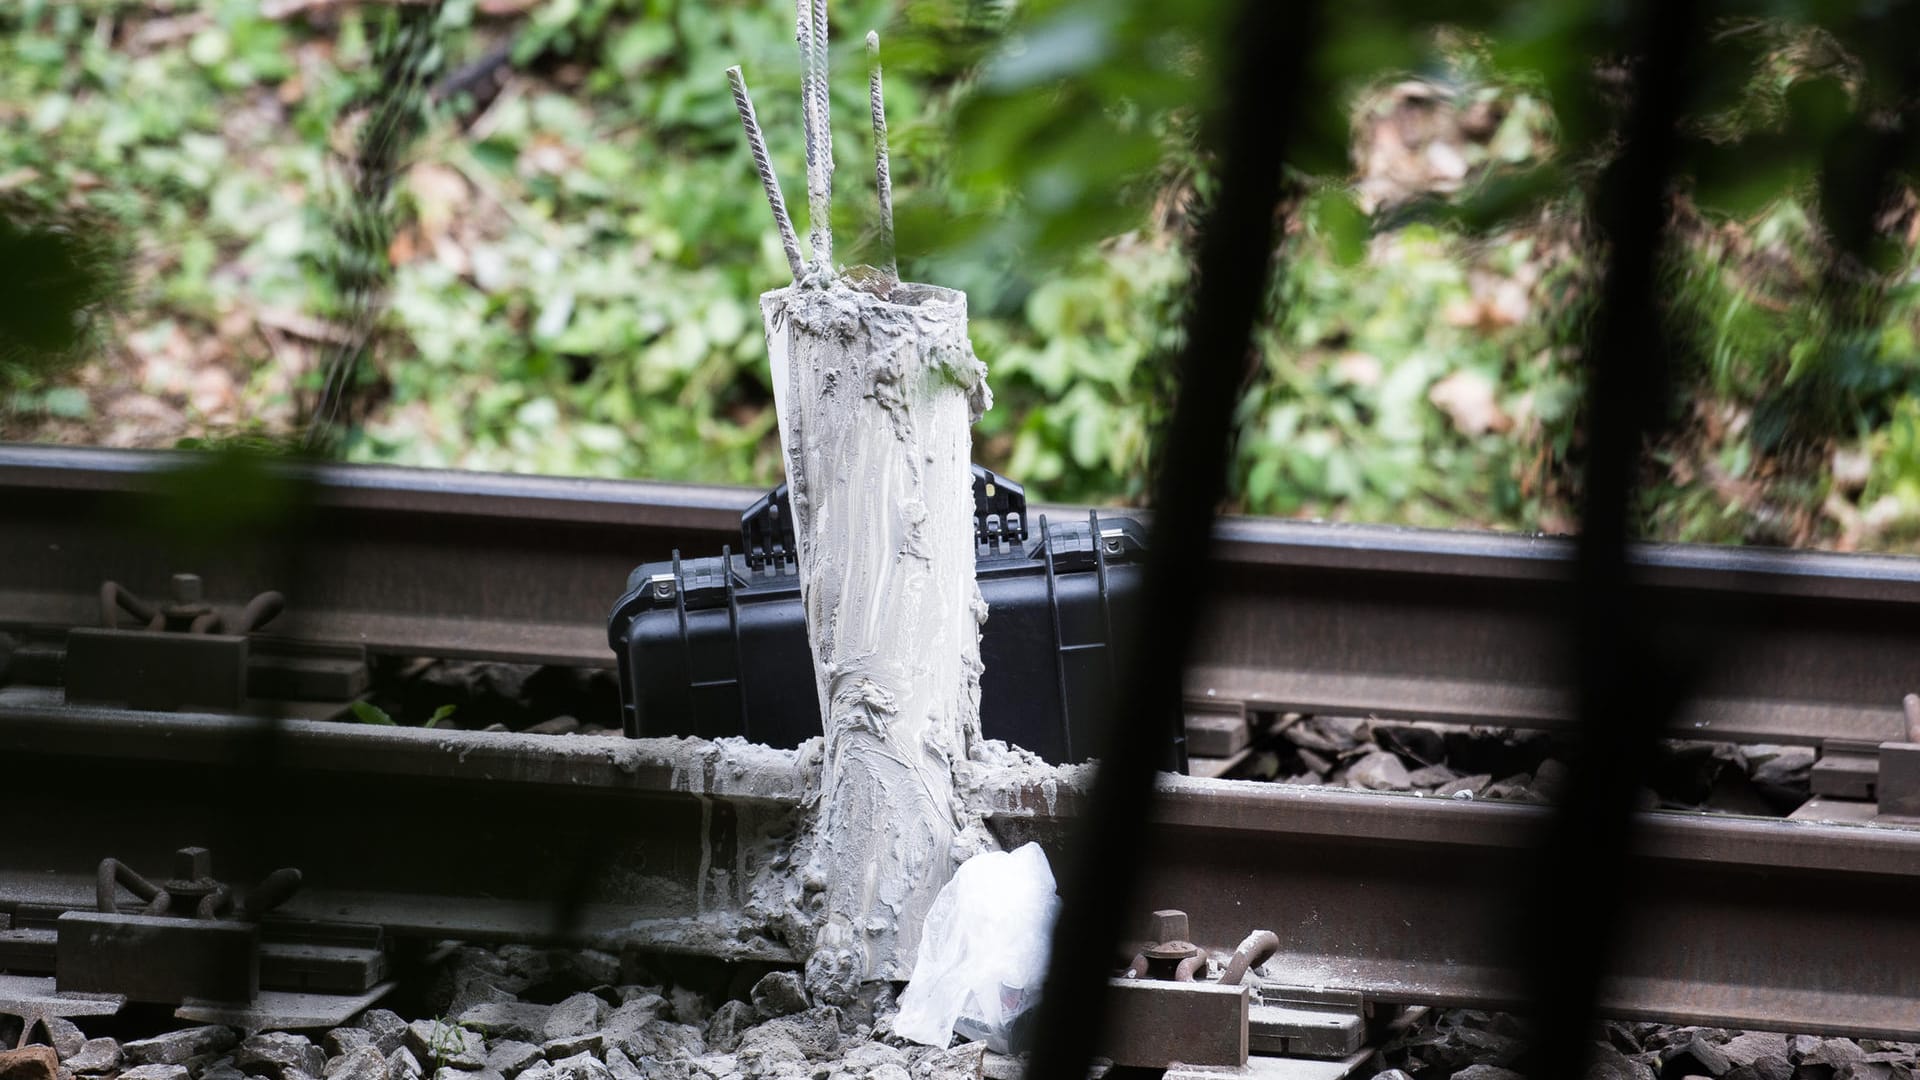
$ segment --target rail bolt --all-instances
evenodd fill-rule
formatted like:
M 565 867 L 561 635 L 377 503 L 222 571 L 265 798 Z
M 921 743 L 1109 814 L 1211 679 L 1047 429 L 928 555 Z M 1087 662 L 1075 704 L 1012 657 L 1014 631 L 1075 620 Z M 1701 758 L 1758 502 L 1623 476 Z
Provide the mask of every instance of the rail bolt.
M 175 854 L 174 863 L 174 877 L 178 880 L 192 882 L 212 878 L 211 867 L 211 853 L 208 848 L 195 846 L 178 849 Z
M 1165 909 L 1152 912 L 1147 940 L 1154 942 L 1185 941 L 1189 936 L 1190 932 L 1189 916 L 1183 911 L 1175 909 Z
M 181 605 L 197 605 L 202 603 L 204 595 L 202 579 L 197 574 L 177 573 L 171 576 L 171 587 L 174 603 Z

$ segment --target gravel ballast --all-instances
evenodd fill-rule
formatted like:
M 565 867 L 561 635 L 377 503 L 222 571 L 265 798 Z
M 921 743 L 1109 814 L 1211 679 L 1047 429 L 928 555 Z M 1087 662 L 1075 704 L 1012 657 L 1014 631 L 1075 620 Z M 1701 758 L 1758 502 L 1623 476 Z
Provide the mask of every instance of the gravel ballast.
M 57 1064 L 53 1047 L 20 1050 L 6 1080 L 969 1080 L 1007 1073 L 1012 1063 L 985 1053 L 978 1043 L 942 1050 L 909 1043 L 890 1034 L 892 1003 L 886 990 L 849 1008 L 815 1003 L 795 972 L 708 968 L 689 984 L 627 967 L 610 954 L 507 946 L 496 949 L 459 947 L 422 1004 L 436 1014 L 410 1020 L 382 1007 L 371 1009 L 330 1031 L 240 1033 L 224 1027 L 198 1026 L 121 1044 L 111 1037 L 84 1038 L 87 1019 L 59 1036 L 75 1051 Z M 1920 1044 L 1608 1021 L 1598 1029 L 1584 1080 L 1920 1080 Z M 1529 1027 L 1512 1014 L 1436 1008 L 1385 1040 L 1354 1076 L 1399 1080 L 1525 1080 Z M 454 997 L 471 1002 L 453 1014 Z

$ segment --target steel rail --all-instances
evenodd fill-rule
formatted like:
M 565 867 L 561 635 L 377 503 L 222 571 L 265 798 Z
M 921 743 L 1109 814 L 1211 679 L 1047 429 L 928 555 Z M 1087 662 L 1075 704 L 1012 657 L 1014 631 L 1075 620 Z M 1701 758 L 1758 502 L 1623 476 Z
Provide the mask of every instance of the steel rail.
M 605 617 L 634 565 L 669 557 L 675 546 L 702 553 L 737 535 L 739 515 L 752 496 L 734 488 L 358 466 L 286 466 L 276 469 L 286 480 L 309 480 L 315 512 L 299 541 L 300 581 L 281 581 L 286 554 L 267 539 L 242 537 L 208 566 L 205 556 L 174 551 L 150 526 L 158 478 L 195 464 L 188 454 L 0 445 L 0 628 L 98 625 L 98 592 L 103 578 L 159 593 L 173 572 L 201 573 L 210 601 L 237 604 L 262 591 L 277 590 L 288 595 L 289 607 L 265 636 L 331 644 L 358 644 L 380 652 L 599 667 L 613 666 L 605 635 Z
M 0 914 L 11 905 L 91 906 L 95 864 L 108 854 L 134 865 L 164 866 L 175 847 L 211 845 L 220 876 L 251 881 L 258 869 L 297 864 L 308 884 L 278 917 L 378 924 L 399 935 L 497 940 L 611 940 L 735 959 L 792 961 L 779 921 L 778 839 L 790 828 L 804 790 L 797 754 L 744 745 L 592 736 L 539 737 L 68 707 L 51 690 L 0 689 L 0 807 L 10 840 L 0 847 Z M 1541 807 L 1163 776 L 1151 826 L 1141 841 L 1142 907 L 1187 910 L 1196 941 L 1225 953 L 1253 929 L 1274 930 L 1282 943 L 1267 975 L 1294 984 L 1360 992 L 1373 1001 L 1505 1009 L 1524 1005 L 1511 883 L 1534 855 L 1548 816 Z M 1623 1018 L 1905 1039 L 1920 1037 L 1920 967 L 1900 961 L 1920 951 L 1920 831 L 1655 812 L 1628 867 L 1643 904 L 1611 966 L 1604 1011 Z M 987 786 L 989 823 L 1005 844 L 1039 840 L 1055 858 L 1086 798 L 1083 769 L 1044 780 L 1009 774 Z
M 55 689 L 0 688 L 0 819 L 8 822 L 8 842 L 0 847 L 0 904 L 92 909 L 98 860 L 110 856 L 130 865 L 166 868 L 178 847 L 203 846 L 213 850 L 216 876 L 241 886 L 282 865 L 300 868 L 307 884 L 274 917 L 378 925 L 399 934 L 487 941 L 620 939 L 737 959 L 792 960 L 784 944 L 739 928 L 741 895 L 708 885 L 707 874 L 750 876 L 751 842 L 762 830 L 788 831 L 801 794 L 793 754 L 742 744 L 723 754 L 714 744 L 614 737 L 546 737 L 72 706 Z
M 102 579 L 157 591 L 174 571 L 201 572 L 210 599 L 235 603 L 269 588 L 289 593 L 289 605 L 272 634 L 396 653 L 611 667 L 604 619 L 632 567 L 672 553 L 713 554 L 737 536 L 737 515 L 757 494 L 746 489 L 350 466 L 287 469 L 309 480 L 318 512 L 302 540 L 300 582 L 277 580 L 283 564 L 265 546 L 224 553 L 212 567 L 169 550 L 145 529 L 157 476 L 189 463 L 184 455 L 0 445 L 0 630 L 95 625 Z M 1188 693 L 1268 709 L 1552 728 L 1568 726 L 1571 711 L 1560 615 L 1571 596 L 1571 543 L 1560 539 L 1229 517 L 1218 526 L 1213 565 L 1194 569 L 1194 587 L 1216 590 Z M 1677 545 L 1639 545 L 1632 561 L 1670 643 L 1717 642 L 1721 657 L 1669 734 L 1682 737 L 1818 745 L 1904 738 L 1900 698 L 1920 685 L 1920 558 Z
M 1163 776 L 1154 821 L 1138 853 L 1146 869 L 1142 908 L 1187 910 L 1196 940 L 1223 949 L 1252 929 L 1273 929 L 1283 944 L 1269 972 L 1300 985 L 1362 991 L 1371 1000 L 1526 1011 L 1525 957 L 1534 943 L 1521 939 L 1513 883 L 1529 870 L 1549 821 L 1547 808 Z M 1641 844 L 1625 869 L 1637 892 L 1635 916 L 1610 960 L 1601 1011 L 1619 1018 L 1868 1036 L 1920 1029 L 1920 971 L 1888 959 L 1920 945 L 1912 904 L 1920 900 L 1920 832 L 1657 812 L 1640 819 Z M 1054 840 L 1077 806 L 1074 794 L 1061 794 L 1051 808 L 1028 792 L 1017 792 L 997 828 L 1006 841 Z M 1566 912 L 1563 931 L 1580 933 L 1581 914 Z

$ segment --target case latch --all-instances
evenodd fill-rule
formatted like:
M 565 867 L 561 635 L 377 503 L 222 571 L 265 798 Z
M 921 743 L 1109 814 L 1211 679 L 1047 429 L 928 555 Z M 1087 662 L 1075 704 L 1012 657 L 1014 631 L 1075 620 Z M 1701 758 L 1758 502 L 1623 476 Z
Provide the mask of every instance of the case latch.
M 976 552 L 1002 552 L 1029 539 L 1024 487 L 976 464 L 972 466 Z M 797 549 L 788 487 L 784 482 L 751 505 L 741 516 L 742 549 L 751 571 L 780 573 L 797 566 Z

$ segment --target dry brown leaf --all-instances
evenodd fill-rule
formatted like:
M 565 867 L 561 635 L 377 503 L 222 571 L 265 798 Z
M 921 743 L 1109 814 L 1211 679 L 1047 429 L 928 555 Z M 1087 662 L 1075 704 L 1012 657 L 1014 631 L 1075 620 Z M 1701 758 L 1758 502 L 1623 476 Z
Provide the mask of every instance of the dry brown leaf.
M 387 254 L 390 265 L 397 267 L 412 263 L 419 253 L 417 229 L 410 227 L 398 231 L 389 245 Z
M 354 339 L 351 330 L 344 326 L 324 321 L 294 310 L 270 308 L 262 308 L 255 312 L 255 319 L 262 326 L 304 339 L 338 345 L 351 343 Z
M 234 306 L 219 315 L 215 324 L 217 337 L 227 343 L 238 342 L 250 337 L 255 333 L 255 325 L 252 312 L 243 306 Z
M 1861 448 L 1836 447 L 1831 457 L 1831 473 L 1834 490 L 1847 494 L 1856 494 L 1865 487 L 1870 477 L 1873 461 L 1870 453 Z
M 1530 303 L 1527 291 L 1519 282 L 1508 280 L 1497 284 L 1483 305 L 1482 315 L 1484 324 L 1491 327 L 1513 326 L 1524 322 L 1530 310 Z
M 471 199 L 471 190 L 465 177 L 456 169 L 435 162 L 422 162 L 409 169 L 407 179 L 408 189 L 415 207 L 420 229 L 431 240 L 437 242 L 466 209 Z
M 1829 493 L 1822 505 L 1822 513 L 1834 521 L 1839 531 L 1832 546 L 1836 550 L 1846 552 L 1856 550 L 1866 530 L 1865 518 L 1857 506 L 1836 493 Z
M 537 137 L 532 144 L 523 150 L 519 159 L 521 175 L 544 174 L 555 176 L 565 175 L 578 164 L 578 153 L 571 148 L 549 138 Z
M 1464 436 L 1474 437 L 1491 432 L 1505 431 L 1511 426 L 1511 420 L 1501 409 L 1496 398 L 1496 389 L 1491 379 L 1477 371 L 1465 369 L 1453 373 L 1436 382 L 1430 389 L 1428 397 L 1430 402 L 1448 416 L 1456 430 Z
M 209 365 L 200 369 L 193 375 L 188 400 L 191 407 L 204 417 L 226 412 L 232 405 L 235 393 L 235 385 L 233 375 L 223 366 Z
M 1463 328 L 1478 326 L 1482 319 L 1482 304 L 1476 299 L 1466 298 L 1449 303 L 1443 310 L 1442 318 L 1448 325 Z
M 429 237 L 435 260 L 455 275 L 466 278 L 471 272 L 472 264 L 466 248 L 447 234 L 443 233 Z
M 133 51 L 137 53 L 160 48 L 187 39 L 214 25 L 213 17 L 209 13 L 195 12 L 187 15 L 152 19 L 142 23 L 132 35 L 128 44 Z
M 1355 351 L 1342 354 L 1331 367 L 1335 378 L 1344 383 L 1369 389 L 1378 384 L 1382 376 L 1383 366 L 1377 358 L 1365 353 Z

